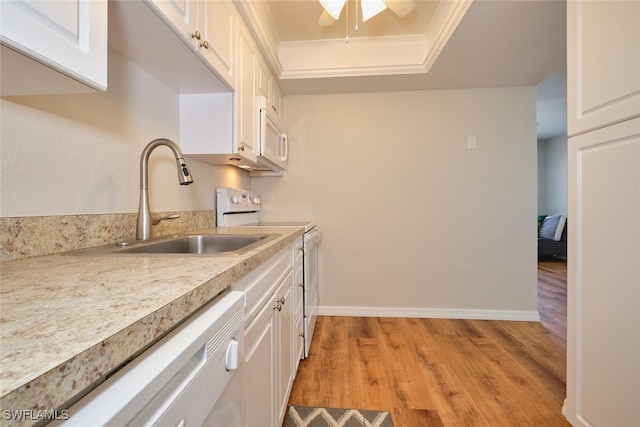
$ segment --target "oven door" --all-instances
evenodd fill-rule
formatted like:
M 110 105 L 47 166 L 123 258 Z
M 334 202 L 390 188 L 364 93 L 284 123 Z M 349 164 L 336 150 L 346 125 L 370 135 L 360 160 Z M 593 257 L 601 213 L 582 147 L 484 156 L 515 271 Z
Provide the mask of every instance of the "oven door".
M 304 318 L 304 335 L 305 339 L 304 352 L 304 358 L 308 357 L 311 343 L 318 315 L 319 297 L 318 262 L 318 247 L 321 236 L 321 230 L 315 229 L 304 235 Z

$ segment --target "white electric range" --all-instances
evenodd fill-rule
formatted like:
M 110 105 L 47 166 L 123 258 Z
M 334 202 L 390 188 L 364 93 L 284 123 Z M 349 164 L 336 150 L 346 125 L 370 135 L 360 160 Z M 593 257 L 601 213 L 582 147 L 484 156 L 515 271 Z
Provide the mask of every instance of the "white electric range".
M 318 314 L 318 298 L 319 294 L 318 273 L 318 247 L 321 237 L 321 232 L 314 221 L 260 221 L 260 212 L 263 207 L 258 193 L 246 190 L 221 187 L 216 190 L 216 222 L 218 227 L 259 226 L 268 227 L 303 227 L 305 232 L 303 239 L 303 276 L 304 358 L 308 357 Z

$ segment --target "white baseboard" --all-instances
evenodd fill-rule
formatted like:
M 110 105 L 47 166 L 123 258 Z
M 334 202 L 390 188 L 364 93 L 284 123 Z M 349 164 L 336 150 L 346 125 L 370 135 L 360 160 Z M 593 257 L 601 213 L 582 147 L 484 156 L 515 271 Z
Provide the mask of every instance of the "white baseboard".
M 533 321 L 540 321 L 539 313 L 535 311 L 503 310 L 465 309 L 416 308 L 386 307 L 368 307 L 346 306 L 319 306 L 319 315 L 332 316 L 367 317 L 391 317 L 424 318 L 464 319 L 487 320 Z

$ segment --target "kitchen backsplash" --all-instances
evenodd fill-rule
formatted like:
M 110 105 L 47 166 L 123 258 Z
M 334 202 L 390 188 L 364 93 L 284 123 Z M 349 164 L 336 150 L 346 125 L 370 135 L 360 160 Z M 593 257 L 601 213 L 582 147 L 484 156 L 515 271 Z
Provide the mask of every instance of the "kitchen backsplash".
M 8 261 L 63 252 L 78 249 L 125 241 L 135 240 L 136 223 L 137 213 L 125 213 L 121 214 L 103 214 L 21 217 L 0 217 L 0 242 L 1 248 L 0 261 Z M 215 210 L 206 211 L 189 211 L 179 212 L 180 218 L 163 221 L 159 224 L 153 226 L 153 237 L 160 237 L 195 230 L 215 227 Z M 159 213 L 163 216 L 177 212 Z

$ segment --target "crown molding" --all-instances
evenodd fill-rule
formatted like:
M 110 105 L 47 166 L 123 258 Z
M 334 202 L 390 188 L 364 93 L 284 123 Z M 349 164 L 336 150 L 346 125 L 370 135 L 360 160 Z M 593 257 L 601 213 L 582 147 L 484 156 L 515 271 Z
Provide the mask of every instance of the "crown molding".
M 359 76 L 424 73 L 424 53 L 429 46 L 425 35 L 372 38 L 358 38 L 350 39 L 348 43 L 343 39 L 319 40 L 309 41 L 280 43 L 279 56 L 283 68 L 280 78 L 284 79 Z
M 253 0 L 234 0 L 234 3 L 240 15 L 253 37 L 267 64 L 275 76 L 278 77 L 282 74 L 283 68 L 278 55 L 278 50 L 280 42 L 276 27 L 269 13 L 264 13 L 259 10 L 258 6 L 267 7 L 265 2 L 257 2 Z
M 434 17 L 428 28 L 426 35 L 429 40 L 433 40 L 430 48 L 427 52 L 424 62 L 425 71 L 428 72 L 441 52 L 456 28 L 471 5 L 474 0 L 458 0 L 456 1 L 443 1 L 439 4 Z

